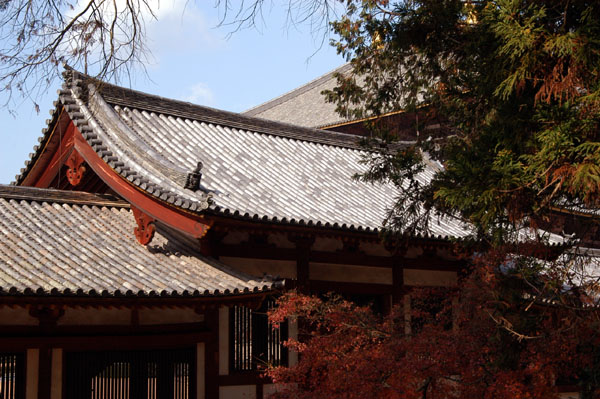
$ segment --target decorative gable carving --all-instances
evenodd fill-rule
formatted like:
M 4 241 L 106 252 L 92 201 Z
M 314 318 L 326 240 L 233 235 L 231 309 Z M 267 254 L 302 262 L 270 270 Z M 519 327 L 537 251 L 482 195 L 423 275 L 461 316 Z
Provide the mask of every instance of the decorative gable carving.
M 135 236 L 139 243 L 143 245 L 147 245 L 151 242 L 155 232 L 155 219 L 147 215 L 137 208 L 133 206 L 131 206 L 137 225 L 134 231 Z
M 84 163 L 85 162 L 83 158 L 78 151 L 74 150 L 71 153 L 65 164 L 68 168 L 66 175 L 69 182 L 72 186 L 76 186 L 80 183 L 83 176 L 86 170 Z

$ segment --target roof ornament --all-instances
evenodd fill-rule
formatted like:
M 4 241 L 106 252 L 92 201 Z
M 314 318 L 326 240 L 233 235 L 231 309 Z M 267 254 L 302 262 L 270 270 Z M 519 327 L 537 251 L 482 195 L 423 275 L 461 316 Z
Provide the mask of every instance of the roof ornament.
M 203 164 L 202 162 L 198 162 L 197 166 L 192 173 L 188 173 L 184 187 L 185 189 L 189 189 L 193 191 L 197 191 L 200 187 L 201 180 L 202 176 L 201 169 L 202 171 Z
M 65 164 L 68 168 L 66 174 L 68 180 L 71 185 L 75 187 L 80 183 L 83 176 L 87 168 L 83 165 L 85 161 L 78 151 L 74 149 L 71 153 Z
M 144 213 L 144 212 L 133 206 L 130 207 L 132 211 L 135 219 L 137 223 L 137 227 L 134 230 L 134 234 L 136 238 L 141 245 L 147 245 L 151 242 L 155 232 L 155 219 Z

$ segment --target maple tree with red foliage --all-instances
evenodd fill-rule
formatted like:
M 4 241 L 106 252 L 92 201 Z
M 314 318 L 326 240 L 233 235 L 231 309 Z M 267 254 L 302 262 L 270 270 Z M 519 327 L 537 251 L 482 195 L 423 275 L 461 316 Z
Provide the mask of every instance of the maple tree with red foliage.
M 540 399 L 557 398 L 561 386 L 572 385 L 586 397 L 599 396 L 600 336 L 598 332 L 598 313 L 591 309 L 575 316 L 563 306 L 549 305 L 543 308 L 523 296 L 515 297 L 514 285 L 520 285 L 521 279 L 508 273 L 500 273 L 494 265 L 501 253 L 493 251 L 473 262 L 472 273 L 452 289 L 415 289 L 411 291 L 411 322 L 401 306 L 395 306 L 389 315 L 376 315 L 369 306 L 361 307 L 336 296 L 318 297 L 289 292 L 279 299 L 279 307 L 271 311 L 270 318 L 275 325 L 290 317 L 302 319 L 299 340 L 290 339 L 286 345 L 300 354 L 299 364 L 289 367 L 270 368 L 267 373 L 279 387 L 271 399 L 308 398 L 449 398 Z M 579 299 L 573 298 L 574 307 Z
M 368 118 L 372 136 L 365 139 L 368 170 L 356 178 L 398 186 L 398 201 L 391 209 L 383 227 L 388 247 L 401 247 L 417 234 L 424 234 L 436 217 L 453 217 L 472 227 L 472 236 L 456 244 L 469 263 L 453 289 L 410 289 L 410 311 L 399 304 L 384 316 L 336 297 L 312 297 L 293 293 L 285 294 L 271 317 L 276 324 L 286 317 L 299 317 L 301 332 L 298 342 L 291 340 L 288 345 L 300 353 L 299 364 L 289 368 L 273 368 L 266 371 L 282 389 L 271 398 L 557 398 L 562 386 L 581 393 L 581 398 L 600 398 L 600 282 L 598 257 L 600 201 L 600 2 L 581 0 L 347 0 L 344 14 L 331 25 L 338 38 L 334 44 L 353 66 L 350 73 L 338 76 L 338 86 L 324 93 L 345 119 Z M 415 144 L 397 146 L 398 132 L 378 118 L 399 109 L 418 113 Z M 585 213 L 591 233 L 576 224 L 573 237 L 565 237 L 562 246 L 552 246 L 544 229 L 560 234 L 564 231 L 557 212 Z M 430 159 L 444 165 L 426 182 L 419 176 Z

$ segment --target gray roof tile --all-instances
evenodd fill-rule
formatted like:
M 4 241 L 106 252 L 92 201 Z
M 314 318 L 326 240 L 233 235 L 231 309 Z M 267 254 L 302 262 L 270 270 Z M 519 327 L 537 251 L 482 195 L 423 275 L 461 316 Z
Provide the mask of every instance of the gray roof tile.
M 225 295 L 247 291 L 256 292 L 274 289 L 278 283 L 268 279 L 258 279 L 233 270 L 214 259 L 201 256 L 197 241 L 173 231 L 159 224 L 152 242 L 147 246 L 138 245 L 133 233 L 136 222 L 129 208 L 121 201 L 110 202 L 107 197 L 88 194 L 20 187 L 14 188 L 0 185 L 0 294 L 32 292 L 49 293 L 53 291 L 59 293 L 82 290 L 84 294 L 103 293 L 113 295 L 130 291 L 134 294 L 168 291 L 171 295 L 183 295 L 185 291 L 199 295 Z M 61 192 L 66 197 L 63 202 L 60 198 Z
M 64 87 L 59 96 L 61 103 L 69 105 L 67 111 L 77 124 L 90 145 L 121 175 L 150 194 L 197 213 L 210 212 L 231 216 L 289 223 L 306 223 L 333 228 L 377 231 L 398 194 L 397 189 L 391 184 L 371 184 L 353 180 L 352 176 L 366 169 L 359 161 L 367 153 L 359 147 L 356 136 L 305 128 L 249 117 L 154 96 L 100 82 L 68 70 Z M 469 230 L 458 221 L 441 218 L 430 226 L 430 235 L 436 237 L 464 237 Z M 204 165 L 200 191 L 184 190 L 185 179 L 200 160 Z M 431 173 L 423 173 L 422 178 L 428 179 Z M 427 172 L 432 172 L 436 167 L 432 164 Z M 20 175 L 17 184 L 24 178 Z

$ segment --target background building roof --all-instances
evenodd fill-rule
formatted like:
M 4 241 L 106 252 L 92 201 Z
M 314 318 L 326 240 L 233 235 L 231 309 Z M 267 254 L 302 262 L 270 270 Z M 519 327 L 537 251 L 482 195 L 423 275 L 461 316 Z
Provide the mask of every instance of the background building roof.
M 332 90 L 337 84 L 336 73 L 344 74 L 351 69 L 351 64 L 346 64 L 310 82 L 276 98 L 248 110 L 242 113 L 244 115 L 293 124 L 306 127 L 322 127 L 349 121 L 341 117 L 336 111 L 336 105 L 332 103 L 328 103 L 322 93 L 325 90 Z

